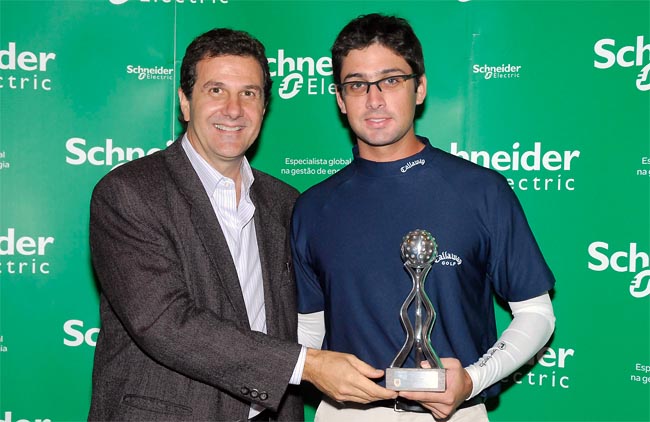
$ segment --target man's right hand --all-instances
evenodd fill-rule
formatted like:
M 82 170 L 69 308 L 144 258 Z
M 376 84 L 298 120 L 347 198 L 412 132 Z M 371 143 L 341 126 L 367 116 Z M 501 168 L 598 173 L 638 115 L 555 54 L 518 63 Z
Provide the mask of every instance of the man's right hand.
M 308 348 L 302 379 L 311 383 L 326 395 L 339 402 L 347 402 L 368 403 L 373 401 L 389 399 L 397 398 L 397 392 L 387 389 L 376 384 L 372 379 L 381 377 L 385 374 L 383 370 L 376 369 L 350 354 L 319 350 Z

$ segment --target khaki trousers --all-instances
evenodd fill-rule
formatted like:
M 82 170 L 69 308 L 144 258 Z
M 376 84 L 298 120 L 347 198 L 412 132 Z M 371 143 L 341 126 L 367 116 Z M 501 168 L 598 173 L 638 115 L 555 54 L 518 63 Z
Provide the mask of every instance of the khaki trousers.
M 319 405 L 315 415 L 315 422 L 433 422 L 437 420 L 429 413 L 403 412 L 397 412 L 390 408 L 386 407 L 374 407 L 371 405 L 360 405 L 354 404 L 340 405 L 328 399 L 323 399 Z M 443 420 L 446 422 L 489 422 L 487 411 L 484 403 L 458 410 L 450 418 Z

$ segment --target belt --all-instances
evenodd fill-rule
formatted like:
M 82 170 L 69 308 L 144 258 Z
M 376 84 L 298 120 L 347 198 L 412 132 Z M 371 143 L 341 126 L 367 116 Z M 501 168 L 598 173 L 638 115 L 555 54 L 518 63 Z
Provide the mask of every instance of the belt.
M 417 402 L 398 397 L 396 400 L 386 400 L 375 402 L 374 405 L 377 406 L 392 408 L 396 411 L 401 412 L 431 413 L 430 411 Z M 481 396 L 475 396 L 474 398 L 465 401 L 458 406 L 457 410 L 474 406 L 485 402 L 485 398 Z

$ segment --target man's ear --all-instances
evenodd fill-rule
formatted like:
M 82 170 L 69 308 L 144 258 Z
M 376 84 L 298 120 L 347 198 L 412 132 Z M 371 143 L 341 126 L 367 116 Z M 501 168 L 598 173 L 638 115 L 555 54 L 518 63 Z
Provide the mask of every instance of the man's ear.
M 181 88 L 178 89 L 178 94 L 180 105 L 181 110 L 183 115 L 183 119 L 187 122 L 191 121 L 190 120 L 190 105 L 189 100 L 185 95 Z
M 338 88 L 336 90 L 336 100 L 340 110 L 342 114 L 347 114 L 346 107 L 341 95 L 341 94 Z
M 425 76 L 424 74 L 420 76 L 418 86 L 416 90 L 416 104 L 419 105 L 423 103 L 426 97 L 427 93 L 427 83 L 426 74 Z

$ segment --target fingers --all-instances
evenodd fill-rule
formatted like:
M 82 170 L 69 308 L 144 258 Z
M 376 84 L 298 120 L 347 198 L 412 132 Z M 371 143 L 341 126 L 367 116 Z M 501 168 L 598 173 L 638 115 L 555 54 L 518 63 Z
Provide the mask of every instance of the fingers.
M 456 404 L 453 395 L 446 392 L 442 393 L 430 392 L 412 392 L 402 391 L 399 395 L 407 399 L 416 401 L 418 402 L 432 413 L 436 419 L 444 419 L 451 415 L 456 408 Z
M 394 399 L 398 395 L 396 391 L 390 390 L 380 386 L 374 382 L 364 378 L 362 387 L 365 394 L 364 400 L 368 400 L 364 403 L 380 400 Z
M 340 368 L 346 375 L 344 379 L 344 383 L 339 387 L 341 392 L 346 394 L 338 399 L 342 401 L 351 401 L 365 404 L 374 401 L 396 398 L 397 394 L 395 391 L 389 390 L 376 384 L 372 379 L 379 378 L 384 375 L 384 371 L 374 368 L 352 355 L 339 353 L 333 356 L 333 358 L 340 359 L 345 363 Z
M 411 400 L 417 401 L 425 405 L 429 404 L 430 405 L 438 404 L 444 407 L 452 406 L 455 402 L 453 395 L 447 392 L 425 392 L 405 391 L 401 391 L 398 396 Z
M 440 360 L 443 365 L 444 368 L 451 369 L 462 369 L 462 365 L 460 361 L 458 359 L 454 358 L 441 358 Z
M 407 399 L 418 401 L 423 406 L 432 412 L 435 418 L 442 419 L 449 417 L 464 400 L 467 399 L 471 391 L 471 378 L 468 385 L 466 373 L 459 360 L 452 358 L 444 358 L 440 361 L 446 369 L 446 390 L 443 392 L 414 392 L 402 391 L 399 395 Z M 430 367 L 429 362 L 422 362 L 421 366 L 424 368 Z
M 383 376 L 383 371 L 374 368 L 352 355 L 334 352 L 309 349 L 302 378 L 310 382 L 325 394 L 337 401 L 349 401 L 366 404 L 373 401 L 394 398 L 398 396 L 396 392 L 383 388 L 371 380 Z
M 365 362 L 359 359 L 352 355 L 348 355 L 351 365 L 361 374 L 369 378 L 376 379 L 384 376 L 384 371 L 373 367 Z

